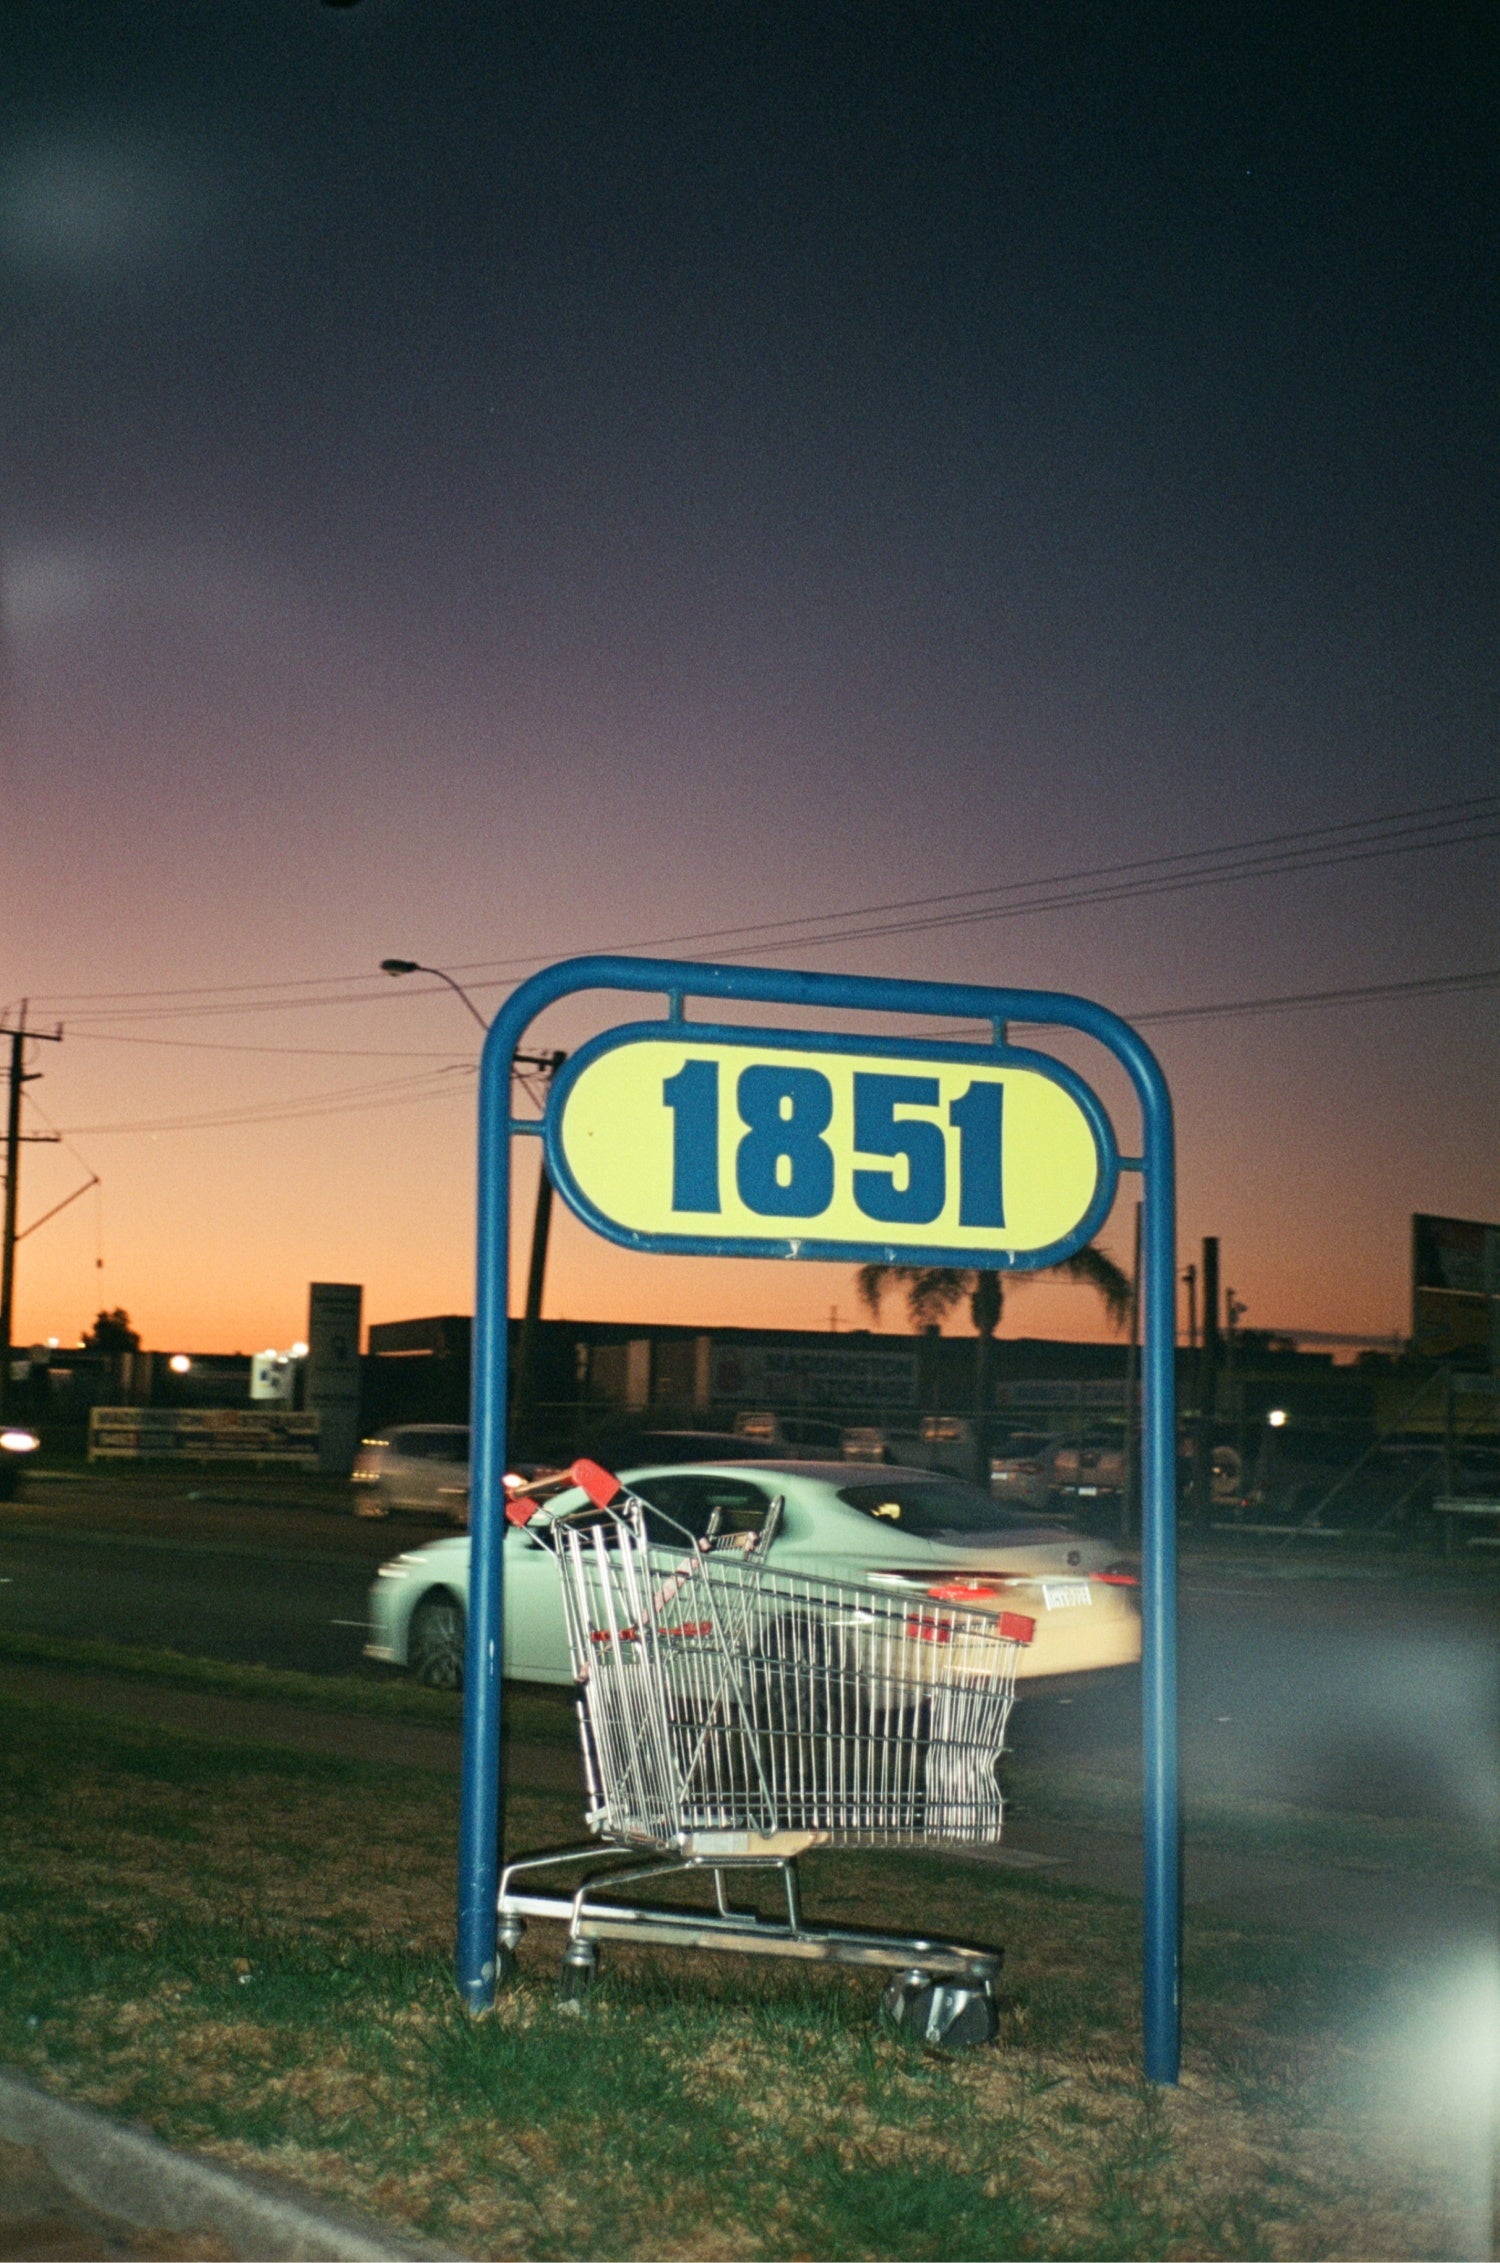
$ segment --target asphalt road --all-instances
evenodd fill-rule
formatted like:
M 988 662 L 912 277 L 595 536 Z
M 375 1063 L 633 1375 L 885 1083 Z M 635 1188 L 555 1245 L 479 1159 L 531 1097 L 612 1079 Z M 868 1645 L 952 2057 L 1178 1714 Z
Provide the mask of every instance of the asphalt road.
M 1180 1671 L 1183 1774 L 1189 1794 L 1234 1794 L 1313 1807 L 1452 1823 L 1500 1834 L 1500 1579 L 1448 1579 L 1421 1565 L 1352 1577 L 1329 1576 L 1329 1565 L 1275 1565 L 1188 1564 L 1182 1580 Z M 418 1518 L 372 1523 L 304 1508 L 268 1512 L 180 1495 L 152 1516 L 80 1488 L 77 1497 L 9 1507 L 0 1521 L 0 1630 L 99 1638 L 321 1673 L 383 1672 L 362 1660 L 367 1590 L 377 1562 L 440 1529 Z M 1011 1739 L 1018 1752 L 1078 1756 L 1134 1779 L 1139 1763 L 1139 1676 L 1120 1672 L 1079 1687 L 1038 1693 L 1018 1708 Z
M 49 1529 L 23 1524 L 12 1514 L 0 1528 L 0 1629 L 164 1647 L 198 1655 L 320 1673 L 363 1672 L 368 1588 L 381 1559 L 434 1536 L 434 1526 L 411 1519 L 355 1527 L 365 1545 L 319 1549 L 316 1528 L 304 1546 L 291 1548 L 280 1535 L 257 1547 L 213 1534 L 141 1535 Z
M 1287 1567 L 1237 1569 L 1189 1565 L 1182 1574 L 1179 1649 L 1181 1763 L 1186 1794 L 1287 1802 L 1300 1807 L 1451 1824 L 1500 1838 L 1500 1588 L 1393 1568 L 1385 1577 L 1295 1577 Z M 1010 1741 L 1017 1752 L 1062 1752 L 1133 1769 L 1139 1764 L 1139 1675 L 1103 1676 L 1073 1693 L 1051 1691 L 1017 1710 Z

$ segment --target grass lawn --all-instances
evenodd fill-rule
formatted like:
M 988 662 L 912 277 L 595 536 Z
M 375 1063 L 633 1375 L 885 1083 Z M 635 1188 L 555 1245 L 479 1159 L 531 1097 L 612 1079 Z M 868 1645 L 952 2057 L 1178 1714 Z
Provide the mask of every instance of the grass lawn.
M 949 2061 L 884 2035 L 873 2021 L 879 1978 L 605 1948 L 605 1975 L 580 2016 L 557 2007 L 558 1933 L 529 1933 L 519 1982 L 483 2022 L 462 2015 L 449 1980 L 456 1803 L 452 1785 L 431 1772 L 210 1740 L 7 1695 L 0 1703 L 0 2057 L 60 2091 L 148 2123 L 167 2138 L 281 2174 L 474 2256 L 886 2257 L 1447 2256 L 1476 2253 L 1471 2168 L 1431 2141 L 1404 2143 L 1381 2087 L 1386 2062 L 1354 2047 L 1420 1977 L 1320 1939 L 1208 1926 L 1189 1931 L 1185 2079 L 1177 2092 L 1152 2093 L 1139 2081 L 1138 1908 L 1042 1876 L 911 1854 L 822 1854 L 804 1866 L 809 1912 L 1008 1944 L 999 2046 Z M 512 1843 L 526 1849 L 577 1837 L 572 1801 L 527 1793 L 512 1800 Z

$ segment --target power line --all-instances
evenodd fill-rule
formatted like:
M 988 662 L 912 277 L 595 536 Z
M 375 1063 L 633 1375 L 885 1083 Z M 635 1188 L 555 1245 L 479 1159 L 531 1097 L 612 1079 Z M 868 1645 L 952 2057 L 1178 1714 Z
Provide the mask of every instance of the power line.
M 968 903 L 971 910 L 869 933 L 916 932 L 919 926 L 957 924 L 1116 898 L 1072 893 L 1028 900 L 1027 891 L 1082 888 L 1086 883 L 1121 880 L 1118 896 L 1161 893 L 1170 887 L 1200 885 L 1214 879 L 1269 876 L 1348 860 L 1355 852 L 1376 854 L 1494 839 L 1500 815 L 1500 795 L 1490 794 L 1371 819 L 1355 820 L 1198 851 L 1186 851 L 998 885 L 851 909 L 847 911 L 596 947 L 611 950 L 646 950 L 788 934 L 787 948 L 818 941 L 860 939 L 844 932 L 841 922 Z M 466 972 L 536 964 L 528 960 L 480 963 Z M 828 931 L 823 938 L 788 935 L 789 930 L 814 927 Z M 722 956 L 744 956 L 746 951 L 725 950 Z M 1019 897 L 1013 905 L 995 899 Z
M 1082 908 L 1183 892 L 1228 881 L 1285 875 L 1371 861 L 1418 849 L 1454 846 L 1500 838 L 1500 824 L 1443 839 L 1401 840 L 1347 846 L 1335 851 L 1272 860 L 1244 860 L 1238 866 L 1162 875 L 1128 884 L 1075 890 L 1047 898 L 854 928 L 829 929 L 820 935 L 797 937 L 795 947 L 809 950 L 892 936 L 932 932 L 955 927 L 990 923 L 1054 910 Z M 769 948 L 761 944 L 722 949 L 720 958 L 746 957 Z M 793 945 L 768 946 L 775 952 Z
M 1211 1004 L 1157 1009 L 1126 1014 L 1123 1018 L 1137 1025 L 1156 1025 L 1288 1011 L 1425 996 L 1480 991 L 1500 984 L 1500 967 L 1468 973 L 1273 996 Z
M 196 1115 L 100 1123 L 72 1127 L 68 1136 L 108 1136 L 257 1126 L 379 1108 L 421 1099 L 441 1097 L 464 1088 L 441 1073 L 425 1072 L 415 1078 L 391 1080 L 371 1086 L 339 1088 L 329 1094 L 311 1095 L 293 1102 L 270 1101 Z M 459 1075 L 472 1075 L 472 1064 L 459 1064 Z
M 463 1062 L 439 1072 L 425 1071 L 412 1078 L 344 1088 L 289 1103 L 269 1101 L 203 1115 L 129 1121 L 74 1127 L 78 1137 L 231 1128 L 311 1119 L 325 1115 L 353 1113 L 449 1095 L 465 1088 L 449 1079 L 471 1075 L 475 1064 Z M 1500 967 L 1386 983 L 1360 985 L 1189 1006 L 1125 1011 L 1122 1018 L 1137 1026 L 1156 1025 L 1474 992 L 1500 985 Z M 70 1148 L 86 1170 L 89 1165 Z
M 589 946 L 598 951 L 646 951 L 718 943 L 721 958 L 747 957 L 993 921 L 1154 896 L 1253 878 L 1274 877 L 1500 837 L 1500 795 L 1489 794 L 1325 826 L 1309 827 L 1200 850 L 1125 861 L 993 886 L 850 908 L 844 912 Z M 392 996 L 390 991 L 349 987 L 369 978 L 354 975 L 303 979 L 286 983 L 111 993 L 60 994 L 48 1002 L 52 1008 L 98 1003 L 88 1020 L 188 1018 L 370 1003 Z M 458 973 L 493 976 L 475 988 L 504 988 L 504 978 L 545 962 L 530 957 L 459 965 Z
M 305 1058 L 435 1059 L 453 1063 L 455 1048 L 369 1047 L 330 1047 L 283 1045 L 168 1037 L 132 1032 L 94 1030 L 73 1021 L 68 1030 L 69 1038 L 121 1044 Z

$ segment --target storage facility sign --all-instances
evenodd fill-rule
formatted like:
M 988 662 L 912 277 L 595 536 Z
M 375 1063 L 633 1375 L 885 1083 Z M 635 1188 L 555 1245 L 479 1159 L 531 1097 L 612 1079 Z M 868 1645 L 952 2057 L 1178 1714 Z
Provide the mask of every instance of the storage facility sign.
M 1087 1242 L 1109 1211 L 1119 1167 L 1112 1132 L 1096 1096 L 1061 1063 L 1016 1049 L 668 1023 L 617 1027 L 576 1052 L 558 1080 L 547 1122 L 548 1163 L 557 1188 L 586 1223 L 611 1240 L 645 1251 L 1031 1268 L 1055 1262 Z
M 918 1356 L 913 1349 L 835 1342 L 827 1346 L 716 1344 L 712 1352 L 711 1391 L 714 1400 L 757 1406 L 844 1411 L 857 1406 L 880 1412 L 888 1408 L 916 1408 L 918 1395 Z

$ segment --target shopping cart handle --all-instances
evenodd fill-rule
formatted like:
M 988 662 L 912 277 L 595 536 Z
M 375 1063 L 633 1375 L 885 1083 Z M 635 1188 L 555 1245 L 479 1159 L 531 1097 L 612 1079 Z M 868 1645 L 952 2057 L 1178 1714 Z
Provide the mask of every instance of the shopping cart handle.
M 608 1508 L 621 1497 L 624 1490 L 618 1478 L 591 1460 L 579 1459 L 572 1464 L 570 1474 L 575 1484 L 582 1488 L 592 1503 L 598 1508 Z

